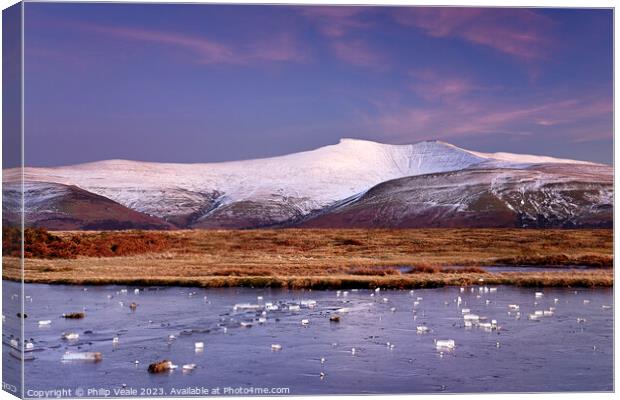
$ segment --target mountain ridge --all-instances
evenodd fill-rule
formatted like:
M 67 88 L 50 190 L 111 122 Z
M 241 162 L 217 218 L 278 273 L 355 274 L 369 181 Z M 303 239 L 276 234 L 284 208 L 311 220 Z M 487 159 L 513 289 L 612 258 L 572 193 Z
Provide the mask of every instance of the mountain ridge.
M 502 152 L 482 152 L 466 149 L 442 140 L 436 139 L 432 139 L 424 140 L 408 144 L 392 144 L 384 143 L 363 139 L 344 137 L 339 139 L 338 143 L 325 145 L 314 149 L 274 156 L 214 162 L 190 162 L 186 163 L 178 162 L 169 162 L 145 161 L 117 158 L 113 159 L 106 159 L 58 166 L 40 167 L 30 167 L 26 166 L 25 168 L 48 169 L 55 169 L 69 167 L 76 167 L 94 165 L 102 165 L 109 164 L 115 166 L 126 164 L 137 165 L 164 165 L 168 166 L 177 165 L 185 165 L 189 166 L 227 164 L 248 162 L 277 159 L 315 152 L 325 149 L 332 148 L 341 145 L 364 145 L 362 144 L 374 145 L 386 148 L 406 148 L 423 144 L 435 144 L 462 151 L 481 158 L 492 158 L 505 161 L 510 161 L 512 157 L 522 157 L 521 162 L 533 163 L 538 162 L 550 163 L 554 162 L 559 163 L 571 163 L 601 165 L 610 165 L 590 161 L 562 158 L 543 155 Z
M 343 138 L 337 143 L 312 150 L 275 157 L 216 163 L 160 163 L 123 160 L 106 160 L 74 165 L 47 168 L 37 167 L 24 167 L 24 182 L 44 182 L 50 185 L 72 186 L 106 198 L 127 208 L 181 228 L 246 228 L 288 225 L 324 211 L 346 199 L 361 198 L 370 189 L 385 182 L 404 178 L 472 169 L 512 169 L 522 171 L 536 165 L 556 166 L 561 170 L 557 177 L 570 172 L 571 164 L 582 169 L 596 169 L 595 178 L 607 182 L 605 176 L 613 172 L 611 167 L 585 161 L 562 159 L 550 157 L 507 153 L 484 153 L 464 149 L 445 142 L 433 140 L 401 145 L 384 144 L 366 140 Z M 3 182 L 14 182 L 21 175 L 15 169 L 4 171 Z M 528 175 L 532 180 L 541 173 L 531 171 Z M 463 174 L 469 180 L 472 174 Z

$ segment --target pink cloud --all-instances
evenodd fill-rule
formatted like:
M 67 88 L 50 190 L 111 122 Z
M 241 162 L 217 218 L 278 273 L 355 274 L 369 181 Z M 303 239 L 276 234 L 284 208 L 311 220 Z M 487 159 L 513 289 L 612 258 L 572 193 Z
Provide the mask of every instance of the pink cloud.
M 109 36 L 137 41 L 154 43 L 160 45 L 169 46 L 192 53 L 196 58 L 197 62 L 207 64 L 246 64 L 257 61 L 276 62 L 303 62 L 308 60 L 307 54 L 301 50 L 300 46 L 290 34 L 281 34 L 266 40 L 234 46 L 225 44 L 202 36 L 184 34 L 173 32 L 120 27 L 93 25 L 80 25 L 85 29 Z
M 364 6 L 312 6 L 299 9 L 300 14 L 308 18 L 316 24 L 320 33 L 327 38 L 327 45 L 338 59 L 349 64 L 361 67 L 369 67 L 383 69 L 387 67 L 386 59 L 384 55 L 368 46 L 365 42 L 352 36 L 351 31 L 370 28 L 373 24 L 364 17 L 372 7 Z
M 533 134 L 540 129 L 550 129 L 569 140 L 580 141 L 590 137 L 589 130 L 580 130 L 582 125 L 588 126 L 590 121 L 595 121 L 597 124 L 609 117 L 610 122 L 613 110 L 611 99 L 593 94 L 592 95 L 563 99 L 550 99 L 543 101 L 524 99 L 518 102 L 503 103 L 491 98 L 481 99 L 469 97 L 458 98 L 455 102 L 436 104 L 432 107 L 420 106 L 416 107 L 380 106 L 378 115 L 365 117 L 366 125 L 377 131 L 383 132 L 391 138 L 409 138 L 414 135 L 418 139 L 466 137 L 493 134 Z M 612 135 L 610 130 L 607 135 Z
M 413 7 L 408 9 L 399 8 L 394 11 L 394 17 L 396 21 L 405 26 L 412 26 L 420 29 L 430 36 L 441 38 L 458 38 L 475 44 L 482 45 L 523 60 L 545 59 L 551 46 L 550 32 L 554 22 L 548 18 L 528 9 L 476 8 L 435 7 Z
M 323 35 L 334 38 L 338 38 L 343 36 L 351 30 L 366 28 L 372 25 L 363 19 L 363 14 L 367 7 L 344 6 L 313 6 L 311 7 L 305 7 L 301 9 L 300 13 L 314 21 L 317 25 L 319 30 Z
M 440 74 L 434 70 L 426 69 L 411 70 L 409 75 L 415 80 L 410 86 L 410 89 L 416 93 L 420 97 L 428 101 L 443 101 L 448 102 L 467 94 L 473 91 L 482 89 L 481 87 L 473 83 L 468 79 L 463 77 Z
M 287 33 L 283 33 L 275 35 L 267 40 L 258 41 L 247 46 L 248 61 L 255 60 L 261 60 L 277 62 L 296 62 L 301 63 L 309 61 L 309 56 L 308 52 L 304 51 L 294 36 Z
M 233 50 L 227 46 L 205 38 L 197 37 L 176 33 L 141 29 L 118 27 L 90 26 L 88 29 L 107 35 L 121 38 L 172 46 L 179 47 L 192 52 L 198 56 L 201 63 L 235 63 L 238 59 L 236 58 Z
M 336 57 L 343 61 L 357 66 L 366 67 L 383 68 L 387 67 L 384 56 L 372 49 L 360 40 L 334 40 L 330 45 L 333 52 Z

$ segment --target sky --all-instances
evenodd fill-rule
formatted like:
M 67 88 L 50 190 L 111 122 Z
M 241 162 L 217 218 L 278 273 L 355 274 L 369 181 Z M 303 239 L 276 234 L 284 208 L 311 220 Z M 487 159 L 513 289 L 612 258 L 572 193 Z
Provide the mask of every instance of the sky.
M 613 162 L 612 11 L 603 9 L 531 9 L 190 5 L 25 3 L 25 150 L 27 166 L 55 166 L 106 159 L 125 159 L 166 162 L 212 162 L 274 156 L 335 144 L 343 136 L 400 145 L 436 138 L 476 151 L 500 151 L 547 155 L 606 163 Z

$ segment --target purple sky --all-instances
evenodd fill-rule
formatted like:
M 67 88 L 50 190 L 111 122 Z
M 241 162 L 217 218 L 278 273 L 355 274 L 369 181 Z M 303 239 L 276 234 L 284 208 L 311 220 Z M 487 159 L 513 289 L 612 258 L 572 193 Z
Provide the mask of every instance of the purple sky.
M 253 6 L 27 3 L 25 16 L 26 130 L 26 164 L 31 165 L 58 165 L 114 158 L 174 162 L 209 162 L 270 156 L 305 150 L 337 142 L 343 136 L 399 144 L 437 138 L 474 150 L 524 152 L 612 163 L 612 10 Z

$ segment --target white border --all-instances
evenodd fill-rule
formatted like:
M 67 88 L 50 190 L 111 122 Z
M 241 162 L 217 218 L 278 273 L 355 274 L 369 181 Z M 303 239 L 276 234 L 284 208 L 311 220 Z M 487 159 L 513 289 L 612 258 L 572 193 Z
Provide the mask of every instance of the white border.
M 614 2 L 607 0 L 592 0 L 588 1 L 568 0 L 540 0 L 536 1 L 494 0 L 457 1 L 453 0 L 424 0 L 420 1 L 410 0 L 352 0 L 274 1 L 252 0 L 206 1 L 155 0 L 151 1 L 134 0 L 126 2 L 133 3 L 203 3 L 268 4 L 301 4 L 316 5 L 320 4 L 329 5 L 377 5 L 454 6 L 520 7 L 547 7 L 570 8 L 614 8 Z M 533 398 L 546 399 L 580 400 L 585 396 L 592 400 L 613 398 L 615 394 L 586 393 L 566 393 L 535 394 L 490 394 L 450 395 L 450 398 L 473 400 L 481 397 L 494 399 L 517 400 Z M 389 395 L 390 399 L 431 399 L 443 395 Z M 618 68 L 615 57 L 619 36 L 615 26 L 615 14 L 614 16 L 614 77 L 617 76 Z M 617 332 L 618 310 L 615 302 L 618 287 L 614 286 L 614 348 Z M 618 384 L 620 375 L 618 371 L 618 351 L 614 351 L 614 385 Z M 17 2 L 13 0 L 0 0 L 3 10 Z M 618 220 L 620 214 L 614 198 L 614 221 Z M 311 398 L 316 396 L 286 396 L 285 399 L 300 399 Z M 360 396 L 329 396 L 330 398 L 345 399 L 354 399 Z M 614 234 L 614 254 L 620 254 L 618 250 L 620 247 Z M 103 2 L 88 0 L 66 0 L 61 2 Z M 614 139 L 614 159 L 620 144 Z M 617 132 L 617 123 L 614 106 L 614 132 Z M 7 392 L 0 392 L 0 399 L 9 398 Z M 614 79 L 614 99 L 618 85 L 617 80 Z M 364 396 L 374 398 L 386 398 L 388 395 Z M 232 400 L 243 399 L 239 397 L 225 397 Z M 2 144 L 0 140 L 0 163 L 2 159 L 1 150 Z M 26 2 L 42 2 L 38 0 L 29 0 Z M 2 112 L 0 99 L 0 118 Z M 23 75 L 22 77 L 22 94 L 23 92 Z M 614 188 L 616 182 L 614 173 Z M 0 284 L 0 298 L 2 293 Z M 22 108 L 24 99 L 22 95 Z

